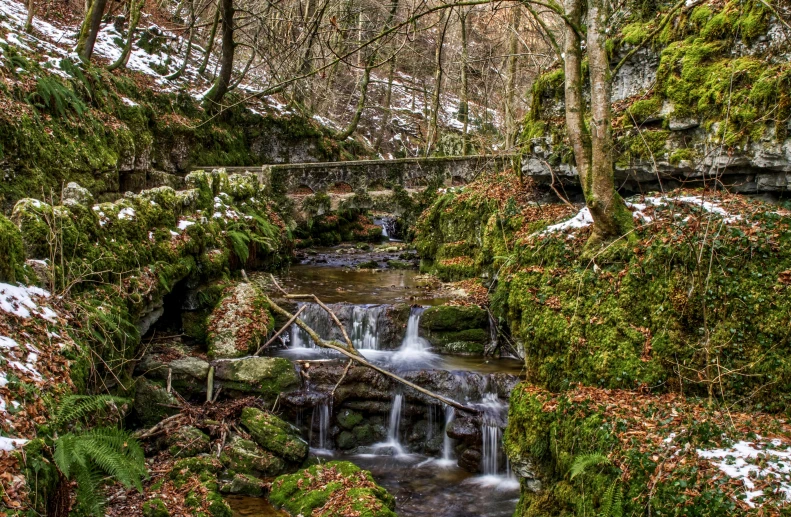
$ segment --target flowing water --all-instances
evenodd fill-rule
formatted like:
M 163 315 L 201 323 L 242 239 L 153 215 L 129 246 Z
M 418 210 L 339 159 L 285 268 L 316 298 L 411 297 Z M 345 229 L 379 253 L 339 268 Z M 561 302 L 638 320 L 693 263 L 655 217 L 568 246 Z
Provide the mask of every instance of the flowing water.
M 418 376 L 440 371 L 452 392 L 451 397 L 479 409 L 482 415 L 475 420 L 480 427 L 480 474 L 473 474 L 459 467 L 457 452 L 468 446 L 451 439 L 447 432 L 457 418 L 470 418 L 448 406 L 427 404 L 416 417 L 416 399 L 408 399 L 400 389 L 392 393 L 388 412 L 382 415 L 382 441 L 371 446 L 344 451 L 333 450 L 337 428 L 329 399 L 313 403 L 310 431 L 311 453 L 324 460 L 333 459 L 348 460 L 372 472 L 376 480 L 397 498 L 397 514 L 403 517 L 446 517 L 471 516 L 504 517 L 512 515 L 519 496 L 519 485 L 510 470 L 503 452 L 502 439 L 507 417 L 506 393 L 489 383 L 490 375 L 521 375 L 523 362 L 517 360 L 437 355 L 432 350 L 431 343 L 420 335 L 420 319 L 426 306 L 443 301 L 432 296 L 415 271 L 385 271 L 371 273 L 324 265 L 296 266 L 280 279 L 290 292 L 316 293 L 337 315 L 354 345 L 368 360 L 405 375 L 411 372 Z M 295 325 L 287 339 L 287 347 L 273 353 L 293 359 L 308 359 L 312 362 L 341 359 L 337 353 L 316 347 L 310 338 Z M 325 339 L 344 339 L 324 309 L 314 303 L 304 303 L 300 318 Z M 396 304 L 405 302 L 412 306 L 405 324 L 394 328 L 390 312 Z M 432 453 L 419 452 L 424 449 L 414 436 L 416 422 L 421 419 L 426 430 L 422 441 L 435 443 Z M 237 513 L 241 515 L 258 515 L 253 513 Z M 238 500 L 233 510 L 242 505 Z

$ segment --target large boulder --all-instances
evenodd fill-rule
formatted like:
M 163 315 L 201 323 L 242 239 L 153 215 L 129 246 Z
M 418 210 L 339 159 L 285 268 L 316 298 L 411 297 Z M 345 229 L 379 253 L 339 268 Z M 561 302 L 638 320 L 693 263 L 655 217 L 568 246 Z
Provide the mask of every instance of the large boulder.
M 252 407 L 247 407 L 242 411 L 241 422 L 255 442 L 264 449 L 282 458 L 288 462 L 297 464 L 302 463 L 308 456 L 309 446 L 302 438 L 297 428 L 274 415 Z
M 265 397 L 274 399 L 282 392 L 299 385 L 299 377 L 292 363 L 285 358 L 267 357 L 259 357 L 255 356 L 236 359 L 222 359 L 214 362 L 215 370 L 215 380 L 226 389 L 242 392 L 251 392 L 259 394 Z
M 166 381 L 170 374 L 172 387 L 180 394 L 184 396 L 194 394 L 205 393 L 208 373 L 210 366 L 208 362 L 200 358 L 186 355 L 173 359 L 173 352 L 182 353 L 176 344 L 172 346 L 168 344 L 166 353 L 146 353 L 135 367 L 135 374 L 144 376 L 149 379 L 161 381 Z
M 174 433 L 167 437 L 166 441 L 169 451 L 174 458 L 179 458 L 192 457 L 202 453 L 208 453 L 210 449 L 210 438 L 205 433 L 193 426 L 184 426 L 177 429 Z
M 350 515 L 356 515 L 368 517 L 395 517 L 395 499 L 382 486 L 377 485 L 370 472 L 361 469 L 350 462 L 340 461 L 334 461 L 319 465 L 315 465 L 297 473 L 278 477 L 272 485 L 269 498 L 273 504 L 286 510 L 292 515 L 314 515 L 318 514 L 329 517 L 340 517 Z
M 243 282 L 234 285 L 226 289 L 221 300 L 210 316 L 208 322 L 208 355 L 212 358 L 231 358 L 243 356 L 255 351 L 263 342 L 267 334 L 274 327 L 274 321 L 269 313 L 264 293 L 252 283 Z
M 235 435 L 223 450 L 220 459 L 223 464 L 229 471 L 256 476 L 271 477 L 281 474 L 285 469 L 286 465 L 283 459 L 264 449 L 254 442 Z
M 265 487 L 263 481 L 253 476 L 245 474 L 235 473 L 228 478 L 220 479 L 219 488 L 220 493 L 236 495 L 243 495 L 251 497 L 260 497 L 264 495 Z

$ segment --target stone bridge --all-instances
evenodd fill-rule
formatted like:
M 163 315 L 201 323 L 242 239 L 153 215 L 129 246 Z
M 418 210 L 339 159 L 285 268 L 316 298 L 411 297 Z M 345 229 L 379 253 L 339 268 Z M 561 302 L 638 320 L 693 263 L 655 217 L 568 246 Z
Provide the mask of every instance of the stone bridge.
M 224 167 L 228 173 L 256 173 L 261 182 L 271 185 L 274 191 L 289 194 L 308 194 L 318 192 L 336 192 L 389 190 L 397 185 L 409 189 L 419 189 L 431 183 L 440 183 L 446 186 L 462 185 L 471 181 L 481 173 L 494 172 L 510 166 L 517 155 L 478 155 L 474 156 L 415 158 L 388 160 L 367 160 L 340 162 L 324 162 L 289 164 L 277 164 L 252 167 Z M 203 169 L 209 170 L 215 167 L 193 167 L 193 170 Z

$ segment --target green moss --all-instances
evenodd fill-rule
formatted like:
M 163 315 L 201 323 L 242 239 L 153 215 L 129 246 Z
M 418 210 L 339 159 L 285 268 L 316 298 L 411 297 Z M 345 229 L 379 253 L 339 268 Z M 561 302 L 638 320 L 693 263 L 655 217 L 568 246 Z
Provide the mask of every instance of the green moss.
M 155 498 L 144 502 L 142 508 L 143 517 L 169 517 L 170 514 L 164 502 L 161 498 Z
M 23 242 L 21 234 L 18 228 L 7 218 L 0 213 L 0 254 L 3 258 L 0 262 L 0 282 L 6 282 L 10 283 L 19 282 L 24 282 L 26 277 L 24 269 L 24 262 L 25 258 Z
M 185 426 L 176 430 L 172 435 L 168 436 L 168 450 L 174 458 L 181 458 L 195 456 L 201 453 L 209 452 L 210 442 L 209 436 L 193 426 Z
M 235 436 L 225 448 L 220 456 L 220 460 L 227 469 L 233 472 L 267 477 L 279 475 L 284 471 L 286 466 L 284 461 L 270 452 L 264 450 L 252 441 Z
M 252 407 L 247 407 L 242 411 L 241 422 L 255 442 L 264 449 L 271 452 L 289 462 L 298 464 L 306 459 L 308 452 L 308 445 L 301 437 L 297 429 L 276 416 Z
M 336 419 L 339 425 L 344 428 L 350 430 L 359 424 L 363 420 L 363 416 L 359 413 L 348 409 L 344 409 L 336 415 Z
M 322 514 L 331 517 L 342 517 L 346 515 L 358 515 L 362 517 L 395 517 L 395 499 L 384 489 L 376 485 L 370 473 L 360 469 L 351 463 L 340 461 L 334 461 L 321 465 L 315 465 L 295 474 L 278 477 L 273 483 L 269 498 L 274 505 L 284 508 L 292 515 L 310 515 L 315 509 L 322 508 Z M 329 507 L 325 506 L 331 498 L 332 502 Z M 345 478 L 342 482 L 339 476 Z
M 638 124 L 642 123 L 656 116 L 660 111 L 662 104 L 661 100 L 657 98 L 651 98 L 634 102 L 628 109 L 628 112 Z
M 431 331 L 458 331 L 472 329 L 480 329 L 488 327 L 488 317 L 486 311 L 476 306 L 456 306 L 445 305 L 431 307 L 425 310 L 421 317 L 420 323 L 421 327 Z

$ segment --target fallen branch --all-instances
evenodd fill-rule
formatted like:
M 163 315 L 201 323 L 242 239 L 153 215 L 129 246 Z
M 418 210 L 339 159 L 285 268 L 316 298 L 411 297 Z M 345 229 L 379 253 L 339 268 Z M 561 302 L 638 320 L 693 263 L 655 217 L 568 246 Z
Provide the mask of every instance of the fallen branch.
M 332 390 L 330 394 L 330 398 L 334 400 L 334 396 L 335 392 L 345 378 L 351 366 L 353 361 L 349 360 L 341 376 Z
M 276 339 L 287 329 L 291 326 L 301 313 L 304 310 L 305 306 L 301 306 L 291 319 L 289 319 L 283 327 L 279 330 L 263 345 L 256 350 L 251 356 L 257 356 L 262 350 L 266 348 Z
M 343 325 L 331 309 L 322 302 L 320 300 L 315 294 L 288 294 L 278 283 L 272 274 L 270 274 L 270 278 L 275 286 L 286 298 L 291 299 L 310 298 L 329 314 L 334 322 L 340 330 L 342 334 L 350 352 L 358 356 L 360 355 L 352 343 Z
M 317 333 L 302 320 L 296 318 L 295 323 L 307 333 L 319 347 L 334 350 L 357 362 L 382 374 L 429 397 L 433 398 L 445 404 L 465 412 L 476 414 L 481 413 L 477 409 L 469 407 L 425 389 L 389 371 L 369 362 L 355 350 L 352 347 L 353 352 L 345 347 L 339 341 L 326 341 L 320 337 Z M 270 307 L 280 314 L 288 318 L 293 317 L 290 313 L 272 301 L 269 296 L 265 295 L 266 300 Z

